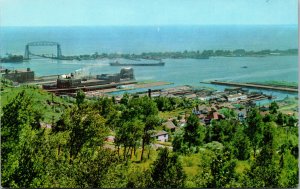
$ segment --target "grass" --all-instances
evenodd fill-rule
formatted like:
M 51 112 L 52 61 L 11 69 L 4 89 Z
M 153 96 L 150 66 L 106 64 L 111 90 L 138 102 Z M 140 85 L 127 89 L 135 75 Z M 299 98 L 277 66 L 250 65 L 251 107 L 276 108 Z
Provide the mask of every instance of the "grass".
M 170 142 L 164 142 L 158 141 L 155 143 L 160 144 L 166 146 L 172 146 L 172 143 Z
M 176 117 L 176 119 L 178 115 L 182 115 L 181 116 L 185 114 L 185 112 L 188 112 L 186 111 L 190 112 L 190 109 L 186 108 L 188 109 L 179 108 L 177 109 L 176 109 L 172 111 L 159 112 L 159 117 L 167 120 L 168 119 L 174 117 Z
M 145 81 L 140 81 L 136 83 L 138 84 L 147 84 L 157 82 L 156 80 L 143 80 Z
M 294 115 L 298 117 L 298 112 L 295 110 L 298 110 L 298 100 L 295 98 L 286 98 L 280 101 L 277 101 L 277 102 L 279 106 L 279 111 L 286 114 L 296 114 Z
M 279 87 L 285 87 L 294 88 L 298 88 L 298 83 L 296 82 L 280 81 L 264 81 L 262 82 L 254 82 L 252 83 L 267 85 Z
M 15 98 L 20 91 L 25 90 L 27 94 L 31 97 L 33 104 L 32 104 L 34 109 L 41 113 L 42 113 L 44 120 L 41 120 L 48 123 L 52 123 L 52 119 L 53 117 L 54 121 L 57 121 L 62 113 L 70 104 L 65 100 L 61 98 L 54 95 L 53 96 L 53 102 L 55 103 L 52 103 L 52 94 L 45 91 L 41 89 L 32 87 L 25 86 L 22 86 L 18 87 L 3 87 L 1 93 L 1 109 Z

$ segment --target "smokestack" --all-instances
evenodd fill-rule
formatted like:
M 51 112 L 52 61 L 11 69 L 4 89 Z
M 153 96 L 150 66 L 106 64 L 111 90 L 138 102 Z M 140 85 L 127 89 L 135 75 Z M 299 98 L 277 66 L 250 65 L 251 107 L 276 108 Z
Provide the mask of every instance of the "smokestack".
M 148 95 L 150 99 L 151 97 L 151 89 L 148 89 Z

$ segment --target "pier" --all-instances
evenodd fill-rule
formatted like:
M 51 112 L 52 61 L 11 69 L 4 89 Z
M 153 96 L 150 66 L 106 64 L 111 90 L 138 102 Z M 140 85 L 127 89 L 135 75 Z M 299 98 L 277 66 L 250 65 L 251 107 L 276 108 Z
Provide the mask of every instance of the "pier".
M 281 91 L 285 92 L 298 93 L 298 89 L 285 87 L 280 87 L 264 85 L 258 84 L 242 83 L 232 82 L 220 81 L 214 80 L 216 81 L 204 82 L 200 82 L 203 83 L 214 84 L 218 85 L 222 85 L 238 87 L 254 88 L 257 89 L 272 90 Z

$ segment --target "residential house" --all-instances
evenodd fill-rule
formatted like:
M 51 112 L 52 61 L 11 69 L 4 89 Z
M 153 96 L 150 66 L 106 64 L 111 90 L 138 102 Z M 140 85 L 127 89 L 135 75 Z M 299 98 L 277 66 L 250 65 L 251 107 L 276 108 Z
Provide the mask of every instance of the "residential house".
M 165 131 L 159 131 L 155 134 L 151 136 L 154 137 L 157 141 L 166 142 L 168 141 L 168 133 Z
M 107 136 L 105 139 L 105 141 L 110 142 L 114 142 L 115 140 L 115 136 Z
M 171 132 L 174 132 L 177 128 L 174 123 L 170 120 L 162 124 L 165 126 L 165 127 L 171 130 Z

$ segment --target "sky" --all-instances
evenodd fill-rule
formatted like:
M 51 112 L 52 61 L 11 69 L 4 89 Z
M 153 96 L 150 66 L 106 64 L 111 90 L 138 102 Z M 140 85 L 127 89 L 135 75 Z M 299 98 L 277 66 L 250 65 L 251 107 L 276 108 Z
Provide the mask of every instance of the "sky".
M 109 26 L 118 26 L 131 25 L 135 26 L 146 25 L 162 26 L 163 25 L 261 25 L 268 24 L 272 25 L 285 24 L 298 24 L 298 0 L 0 0 L 0 25 L 3 26 Z

